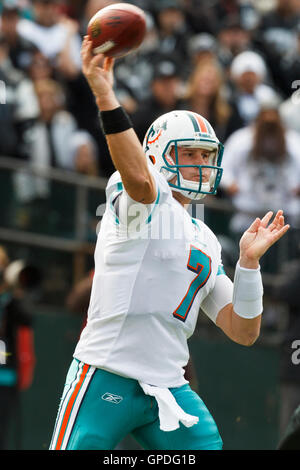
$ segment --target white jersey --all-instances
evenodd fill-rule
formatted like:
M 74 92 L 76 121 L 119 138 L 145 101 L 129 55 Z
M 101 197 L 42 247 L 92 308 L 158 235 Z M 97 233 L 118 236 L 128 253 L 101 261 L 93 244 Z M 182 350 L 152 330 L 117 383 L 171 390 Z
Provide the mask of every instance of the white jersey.
M 157 187 L 157 198 L 156 203 L 148 206 L 134 202 L 124 190 L 119 173 L 115 172 L 108 182 L 106 210 L 102 220 L 95 251 L 95 270 L 87 321 L 75 351 L 74 357 L 93 366 L 158 387 L 177 387 L 185 384 L 184 370 L 189 358 L 187 341 L 194 331 L 201 306 L 211 319 L 215 322 L 218 311 L 209 306 L 215 305 L 211 296 L 217 283 L 217 278 L 225 278 L 229 286 L 221 302 L 220 308 L 231 302 L 231 283 L 222 270 L 221 247 L 212 231 L 200 220 L 191 218 L 187 210 L 175 200 L 166 180 L 153 167 L 152 171 Z M 124 203 L 127 208 L 124 216 Z

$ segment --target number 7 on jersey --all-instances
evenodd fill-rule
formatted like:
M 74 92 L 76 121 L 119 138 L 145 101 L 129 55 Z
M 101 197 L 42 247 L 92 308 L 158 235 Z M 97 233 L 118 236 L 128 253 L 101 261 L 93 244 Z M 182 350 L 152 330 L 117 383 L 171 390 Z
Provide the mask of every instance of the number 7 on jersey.
M 200 288 L 204 286 L 208 280 L 211 273 L 211 258 L 205 253 L 191 244 L 190 250 L 189 257 L 187 265 L 187 269 L 197 274 L 193 281 L 190 284 L 186 294 L 179 305 L 173 313 L 173 316 L 179 320 L 185 322 L 187 318 L 189 312 L 193 304 L 195 298 Z

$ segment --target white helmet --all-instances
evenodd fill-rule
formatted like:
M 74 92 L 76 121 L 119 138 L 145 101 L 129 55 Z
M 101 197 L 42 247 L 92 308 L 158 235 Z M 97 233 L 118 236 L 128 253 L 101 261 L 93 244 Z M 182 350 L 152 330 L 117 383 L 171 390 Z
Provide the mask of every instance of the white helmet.
M 172 190 L 180 192 L 190 199 L 197 200 L 203 198 L 208 194 L 215 194 L 221 179 L 223 171 L 221 165 L 224 147 L 219 141 L 210 123 L 204 118 L 198 114 L 190 111 L 180 110 L 176 110 L 165 114 L 156 119 L 149 128 L 144 139 L 143 146 L 146 157 L 167 180 Z M 209 150 L 212 154 L 211 160 L 209 165 L 181 165 L 178 161 L 178 146 L 197 148 L 203 148 Z M 185 180 L 181 174 L 180 169 L 189 166 L 193 166 L 199 170 L 199 181 Z M 202 168 L 207 168 L 211 169 L 210 179 L 209 182 L 202 182 Z M 172 148 L 175 148 L 175 162 L 170 152 Z M 176 176 L 175 182 L 169 182 Z

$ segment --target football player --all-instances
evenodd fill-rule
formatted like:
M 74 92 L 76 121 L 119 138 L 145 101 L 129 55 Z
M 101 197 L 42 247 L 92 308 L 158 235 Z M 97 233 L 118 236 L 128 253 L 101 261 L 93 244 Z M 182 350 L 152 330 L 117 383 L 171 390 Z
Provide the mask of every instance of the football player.
M 191 217 L 186 209 L 188 204 L 215 193 L 222 175 L 222 146 L 208 121 L 191 111 L 174 111 L 158 118 L 149 128 L 142 147 L 125 112 L 119 104 L 113 90 L 113 59 L 93 54 L 90 41 L 85 37 L 82 48 L 83 72 L 94 94 L 100 113 L 101 124 L 107 140 L 112 160 L 117 171 L 109 179 L 106 192 L 107 206 L 102 220 L 95 251 L 95 268 L 87 322 L 76 347 L 61 400 L 50 449 L 114 449 L 126 434 L 132 434 L 144 449 L 222 449 L 222 441 L 214 419 L 201 399 L 190 387 L 183 374 L 189 358 L 187 341 L 194 331 L 200 307 L 211 320 L 233 341 L 248 346 L 254 343 L 260 332 L 263 290 L 259 261 L 268 248 L 285 234 L 289 227 L 284 221 L 283 212 L 279 210 L 271 222 L 272 212 L 267 213 L 262 219 L 256 218 L 240 240 L 240 253 L 233 282 L 226 276 L 222 264 L 220 243 L 203 221 Z

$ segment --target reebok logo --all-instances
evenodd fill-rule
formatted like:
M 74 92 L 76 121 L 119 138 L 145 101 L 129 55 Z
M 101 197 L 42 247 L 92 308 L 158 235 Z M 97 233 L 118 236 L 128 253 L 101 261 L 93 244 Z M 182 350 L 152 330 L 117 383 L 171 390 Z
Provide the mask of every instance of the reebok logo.
M 107 392 L 101 396 L 102 400 L 107 401 L 111 403 L 118 404 L 123 400 L 123 397 Z

